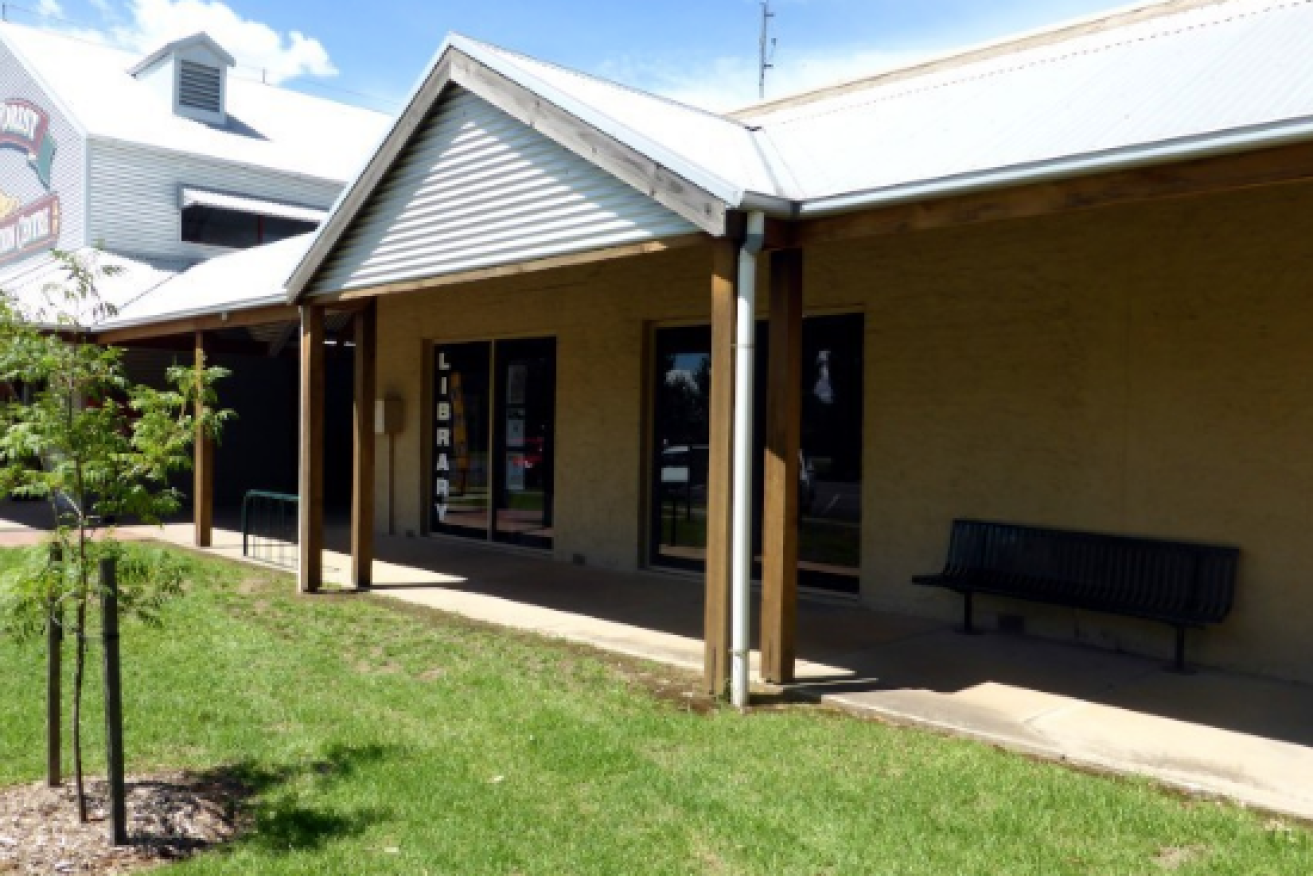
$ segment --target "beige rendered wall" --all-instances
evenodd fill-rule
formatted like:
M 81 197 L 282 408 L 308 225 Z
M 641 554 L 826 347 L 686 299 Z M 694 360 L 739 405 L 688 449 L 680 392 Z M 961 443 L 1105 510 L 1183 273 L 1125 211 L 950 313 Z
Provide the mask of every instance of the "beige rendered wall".
M 948 618 L 960 613 L 958 597 L 908 585 L 911 575 L 938 570 L 951 518 L 964 516 L 1235 544 L 1243 551 L 1236 611 L 1226 624 L 1191 639 L 1191 655 L 1200 662 L 1313 680 L 1303 644 L 1313 630 L 1313 548 L 1307 547 L 1313 503 L 1313 240 L 1306 231 L 1313 210 L 1313 188 L 1253 192 L 817 247 L 807 252 L 806 295 L 809 310 L 862 310 L 867 317 L 862 599 L 875 605 Z M 407 428 L 396 438 L 396 531 L 422 531 L 427 400 L 425 349 L 434 342 L 554 334 L 558 339 L 557 558 L 582 554 L 590 565 L 627 569 L 641 562 L 645 343 L 649 325 L 708 320 L 710 251 L 692 249 L 379 299 L 379 393 L 404 399 Z M 980 613 L 1021 613 L 1033 633 L 1165 656 L 1170 652 L 1166 627 L 1100 615 L 983 599 Z M 379 507 L 387 500 L 381 467 Z
M 867 290 L 867 381 L 863 597 L 873 604 L 956 618 L 960 598 L 906 584 L 911 575 L 940 568 L 951 518 L 965 516 L 1236 545 L 1243 550 L 1235 611 L 1225 624 L 1191 638 L 1191 654 L 1201 662 L 1313 680 L 1307 645 L 1313 630 L 1313 453 L 1313 238 L 1308 234 L 1313 188 L 1297 190 L 1272 190 L 923 234 L 810 252 L 812 285 L 861 283 Z M 1149 654 L 1170 654 L 1170 634 L 1165 627 L 1095 614 L 983 599 L 983 610 L 1023 614 L 1031 631 Z

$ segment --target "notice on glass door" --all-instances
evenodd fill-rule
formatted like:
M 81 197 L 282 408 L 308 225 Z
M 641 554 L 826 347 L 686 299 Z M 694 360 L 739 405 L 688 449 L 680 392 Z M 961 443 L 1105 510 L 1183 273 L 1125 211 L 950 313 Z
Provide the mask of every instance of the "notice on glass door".
M 516 452 L 506 453 L 505 484 L 506 490 L 512 492 L 522 492 L 525 488 L 526 457 L 524 453 Z
M 525 411 L 523 407 L 508 407 L 506 412 L 505 429 L 506 448 L 523 448 L 525 439 Z

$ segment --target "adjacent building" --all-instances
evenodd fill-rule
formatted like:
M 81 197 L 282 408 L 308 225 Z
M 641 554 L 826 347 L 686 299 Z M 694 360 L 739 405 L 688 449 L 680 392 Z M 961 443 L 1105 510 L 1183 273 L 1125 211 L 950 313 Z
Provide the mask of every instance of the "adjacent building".
M 223 254 L 313 231 L 389 123 L 383 114 L 264 84 L 204 33 L 170 43 L 144 57 L 66 35 L 5 23 L 0 33 L 0 287 L 35 300 L 56 269 L 49 254 L 52 249 L 83 253 L 97 247 L 128 270 L 109 284 L 113 299 L 123 305 L 191 266 Z

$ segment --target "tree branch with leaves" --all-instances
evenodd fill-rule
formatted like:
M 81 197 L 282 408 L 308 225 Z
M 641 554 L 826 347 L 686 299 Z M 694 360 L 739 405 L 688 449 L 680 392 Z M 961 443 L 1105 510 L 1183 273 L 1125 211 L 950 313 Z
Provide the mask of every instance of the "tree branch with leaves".
M 82 758 L 81 717 L 90 627 L 101 590 L 96 571 L 102 558 L 118 561 L 118 595 L 125 614 L 158 624 L 163 604 L 182 590 L 182 563 L 162 551 L 126 553 L 113 534 L 118 520 L 158 525 L 181 508 L 182 497 L 169 480 L 192 467 L 192 446 L 198 434 L 215 440 L 232 413 L 218 408 L 215 385 L 228 373 L 222 368 L 179 366 L 167 369 L 167 389 L 132 382 L 124 365 L 123 350 L 93 343 L 93 327 L 116 314 L 115 307 L 101 296 L 98 284 L 119 271 L 90 258 L 55 250 L 63 278 L 43 288 L 41 304 L 25 311 L 14 298 L 0 291 L 0 382 L 15 388 L 0 405 L 0 496 L 44 500 L 52 510 L 52 529 L 48 542 L 0 582 L 0 627 L 21 638 L 35 638 L 54 626 L 62 626 L 74 645 L 71 732 L 79 817 L 87 820 Z

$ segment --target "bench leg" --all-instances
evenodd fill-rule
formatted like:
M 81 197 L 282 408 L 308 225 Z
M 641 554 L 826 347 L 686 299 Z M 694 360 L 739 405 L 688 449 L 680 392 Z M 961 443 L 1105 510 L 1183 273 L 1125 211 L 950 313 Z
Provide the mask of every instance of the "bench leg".
M 973 625 L 973 591 L 966 591 L 963 593 L 964 601 L 964 622 L 960 633 L 967 635 L 978 635 Z
M 1180 674 L 1194 674 L 1188 667 L 1185 660 L 1186 640 L 1186 626 L 1177 626 L 1175 629 L 1176 633 L 1175 646 L 1175 658 L 1173 664 L 1169 667 L 1170 671 Z

